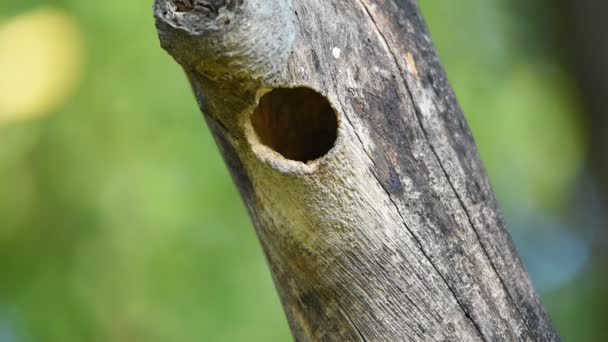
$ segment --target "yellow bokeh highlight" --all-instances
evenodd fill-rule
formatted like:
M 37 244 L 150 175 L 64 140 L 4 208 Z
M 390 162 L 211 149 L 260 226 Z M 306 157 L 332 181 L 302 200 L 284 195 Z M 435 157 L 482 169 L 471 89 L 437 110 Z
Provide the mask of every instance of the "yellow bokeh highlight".
M 82 72 L 84 49 L 83 38 L 75 20 L 67 14 L 55 9 L 44 8 L 30 11 L 12 18 L 0 24 L 0 125 L 23 121 L 48 115 L 66 103 L 81 78 Z

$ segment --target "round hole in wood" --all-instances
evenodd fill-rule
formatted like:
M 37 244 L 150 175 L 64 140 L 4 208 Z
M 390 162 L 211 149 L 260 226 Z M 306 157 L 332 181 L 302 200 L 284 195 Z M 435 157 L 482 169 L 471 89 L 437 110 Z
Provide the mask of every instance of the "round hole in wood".
M 331 150 L 337 138 L 338 124 L 337 115 L 326 98 L 314 90 L 304 87 L 294 88 L 276 88 L 262 96 L 257 107 L 251 115 L 252 126 L 261 142 L 288 159 L 305 162 L 317 159 L 323 156 Z

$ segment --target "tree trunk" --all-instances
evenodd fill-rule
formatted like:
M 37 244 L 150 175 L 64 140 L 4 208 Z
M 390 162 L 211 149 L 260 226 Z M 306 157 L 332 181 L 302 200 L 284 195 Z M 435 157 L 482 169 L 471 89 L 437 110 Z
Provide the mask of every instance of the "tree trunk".
M 415 0 L 330 0 L 157 0 L 154 8 L 161 45 L 182 65 L 193 86 L 196 97 L 247 206 L 264 249 L 295 339 L 302 341 L 553 341 L 559 340 L 521 264 L 496 203 L 468 127 L 436 55 Z

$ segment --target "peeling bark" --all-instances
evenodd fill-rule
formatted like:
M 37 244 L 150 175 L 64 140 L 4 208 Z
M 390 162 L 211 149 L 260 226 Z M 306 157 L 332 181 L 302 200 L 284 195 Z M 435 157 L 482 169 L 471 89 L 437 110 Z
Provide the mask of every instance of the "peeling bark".
M 241 0 L 157 0 L 154 8 L 161 44 L 182 66 L 190 79 L 196 97 L 250 213 L 265 252 L 295 339 L 306 341 L 559 341 L 558 337 L 533 288 L 512 243 L 466 123 L 435 52 L 416 2 L 412 0 L 291 1 Z M 325 120 L 323 115 L 336 115 L 334 120 Z

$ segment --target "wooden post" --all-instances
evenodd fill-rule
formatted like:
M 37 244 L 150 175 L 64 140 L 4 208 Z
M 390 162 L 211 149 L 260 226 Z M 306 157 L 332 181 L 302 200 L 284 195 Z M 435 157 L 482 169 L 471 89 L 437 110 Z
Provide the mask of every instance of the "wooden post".
M 507 231 L 468 127 L 436 55 L 415 0 L 156 0 L 154 11 L 161 44 L 186 71 L 201 108 L 247 206 L 264 249 L 294 337 L 300 341 L 559 341 L 558 337 L 527 276 Z

